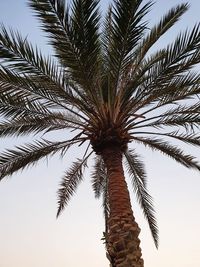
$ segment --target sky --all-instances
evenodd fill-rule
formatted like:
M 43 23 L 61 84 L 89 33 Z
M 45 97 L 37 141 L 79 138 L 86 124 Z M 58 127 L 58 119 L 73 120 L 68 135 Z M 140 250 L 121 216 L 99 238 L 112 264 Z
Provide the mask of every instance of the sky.
M 105 255 L 104 245 L 101 240 L 104 229 L 104 224 L 101 201 L 94 198 L 90 181 L 90 171 L 86 172 L 84 181 L 66 209 L 59 219 L 56 219 L 57 199 L 56 193 L 60 180 L 64 172 L 70 165 L 72 159 L 81 156 L 81 151 L 73 150 L 65 161 L 61 161 L 58 157 L 40 163 L 36 166 L 5 179 L 0 184 L 0 267 L 100 267 L 109 265 Z M 200 174 L 180 166 L 175 162 L 159 154 L 140 149 L 142 155 L 145 162 L 148 175 L 148 188 L 154 200 L 159 230 L 160 243 L 158 251 L 154 245 L 147 224 L 135 199 L 131 193 L 132 205 L 136 219 L 141 229 L 140 237 L 145 267 L 195 267 L 200 266 Z M 37 44 L 46 55 L 51 52 L 42 33 L 39 29 L 39 25 L 29 9 L 25 0 L 0 0 L 0 22 L 19 31 L 35 44 Z M 200 20 L 199 16 L 200 4 L 199 0 L 190 0 L 190 9 L 182 18 L 180 22 L 159 43 L 160 48 L 172 41 L 178 32 L 186 28 L 191 29 L 194 24 Z M 148 18 L 152 26 L 170 7 L 186 1 L 179 0 L 157 0 Z M 24 140 L 11 139 L 0 139 L 0 151 Z M 188 152 L 192 153 L 200 159 L 200 150 L 187 148 Z M 103 12 L 109 2 L 105 0 L 101 2 Z

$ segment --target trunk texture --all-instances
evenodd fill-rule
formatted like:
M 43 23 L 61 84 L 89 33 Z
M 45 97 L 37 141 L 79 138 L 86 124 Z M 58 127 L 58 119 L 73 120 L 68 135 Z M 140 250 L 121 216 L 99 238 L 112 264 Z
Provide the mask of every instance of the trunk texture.
M 107 248 L 111 264 L 112 267 L 144 267 L 140 245 L 140 241 L 138 237 L 140 230 L 134 218 L 131 206 L 129 193 L 128 190 L 124 175 L 122 163 L 122 153 L 119 147 L 112 146 L 103 149 L 102 154 L 105 165 L 107 169 L 108 175 L 108 192 L 109 204 L 110 212 L 108 221 Z

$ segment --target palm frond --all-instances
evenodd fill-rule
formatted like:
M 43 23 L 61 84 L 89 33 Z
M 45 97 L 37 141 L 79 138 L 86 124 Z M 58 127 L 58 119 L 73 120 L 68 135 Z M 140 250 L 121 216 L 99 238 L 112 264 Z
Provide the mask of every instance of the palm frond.
M 183 3 L 176 6 L 170 9 L 162 18 L 159 22 L 158 24 L 151 28 L 150 32 L 143 39 L 141 43 L 135 52 L 136 58 L 134 58 L 133 72 L 134 71 L 135 72 L 137 68 L 141 63 L 145 57 L 150 48 L 158 41 L 160 37 L 168 31 L 181 17 L 188 9 L 188 5 L 187 3 Z
M 199 74 L 195 72 L 188 72 L 188 73 L 184 75 L 180 75 L 171 80 L 166 86 L 163 86 L 163 92 L 159 98 L 158 99 L 156 107 L 161 107 L 168 104 L 176 103 L 181 100 L 187 100 L 192 98 L 195 99 L 197 95 L 200 91 L 200 81 Z M 168 88 L 168 90 L 164 89 Z M 164 94 L 164 90 L 166 91 Z
M 80 60 L 84 65 L 86 72 L 85 74 L 90 81 L 93 81 L 99 70 L 98 68 L 99 64 L 100 43 L 98 29 L 99 31 L 100 16 L 98 7 L 99 3 L 99 0 L 73 0 L 72 4 L 71 27 L 72 27 L 73 41 L 76 46 Z
M 200 146 L 200 138 L 199 134 L 194 131 L 192 133 L 187 130 L 185 131 L 187 132 L 180 132 L 180 130 L 175 130 L 177 131 L 167 132 L 159 132 L 151 131 L 131 132 L 132 135 L 138 135 L 143 136 L 147 135 L 156 136 L 160 136 L 175 139 L 179 141 L 183 142 L 190 145 L 196 146 Z
M 55 50 L 57 56 L 63 61 L 62 56 L 64 51 L 70 47 L 70 44 L 68 39 L 69 21 L 69 11 L 66 7 L 65 1 L 61 0 L 29 0 L 28 3 L 29 5 L 33 10 L 41 22 L 41 26 L 42 30 L 46 32 L 48 37 L 50 38 L 50 42 Z M 76 61 L 76 58 L 74 53 L 74 61 Z M 68 57 L 67 53 L 65 56 Z M 73 52 L 71 56 L 72 58 L 73 54 Z
M 87 104 L 75 97 L 71 95 L 72 96 L 66 95 L 68 96 L 64 99 L 62 94 L 58 94 L 52 91 L 52 88 L 45 88 L 48 84 L 44 87 L 42 83 L 40 85 L 37 81 L 36 84 L 31 78 L 26 76 L 24 77 L 19 76 L 18 74 L 4 67 L 4 68 L 0 69 L 0 77 L 1 81 L 0 84 L 0 101 L 2 98 L 2 103 L 6 99 L 7 102 L 15 103 L 14 99 L 18 99 L 19 98 L 21 102 L 28 103 L 37 104 L 43 110 L 46 106 L 46 110 L 50 108 L 51 109 L 61 109 L 66 110 L 73 115 L 77 116 L 84 121 L 87 121 L 87 118 L 80 113 L 79 110 L 85 112 L 89 117 L 93 115 L 89 107 L 86 109 L 82 108 Z
M 138 156 L 134 150 L 129 150 L 124 153 L 125 157 L 126 160 L 125 165 L 130 176 L 132 180 L 132 184 L 137 197 L 137 199 L 143 211 L 144 215 L 148 222 L 154 242 L 156 247 L 158 247 L 158 230 L 155 217 L 155 213 L 153 205 L 152 197 L 149 194 L 146 187 L 146 175 L 143 162 L 140 160 Z
M 159 128 L 159 127 L 168 126 L 175 127 L 173 126 L 180 127 L 184 127 L 188 132 L 192 130 L 193 132 L 194 130 L 194 129 L 199 127 L 200 125 L 200 117 L 198 113 L 194 114 L 189 114 L 189 113 L 187 114 L 180 114 L 179 116 L 175 115 L 167 117 L 164 117 L 152 123 L 144 125 L 143 127 L 145 127 L 147 126 Z
M 132 59 L 127 67 L 127 72 L 129 77 L 133 76 L 134 80 L 133 84 L 131 90 L 129 90 L 130 84 L 129 85 L 130 81 L 129 80 L 128 87 L 128 89 L 126 84 L 126 89 L 127 90 L 123 89 L 128 93 L 129 97 L 137 86 L 138 82 L 138 80 L 136 85 L 135 83 L 135 79 L 139 80 L 149 69 L 156 61 L 162 57 L 164 60 L 165 53 L 162 53 L 166 50 L 160 50 L 162 51 L 156 53 L 156 58 L 151 56 L 150 60 L 145 60 L 145 57 L 147 53 L 154 43 L 168 30 L 172 27 L 187 10 L 188 8 L 188 4 L 181 4 L 169 10 L 167 14 L 163 17 L 159 23 L 151 29 L 150 33 L 145 37 L 143 39 L 141 43 L 132 56 L 131 55 Z M 108 25 L 106 28 L 107 32 L 108 30 Z M 136 86 L 134 87 L 133 86 L 134 84 Z
M 141 91 L 140 95 L 138 95 L 136 100 L 137 101 L 133 100 L 132 106 L 136 105 L 135 106 L 134 110 L 136 110 L 149 106 L 142 114 L 143 115 L 149 113 L 165 106 L 178 103 L 178 101 L 191 99 L 191 98 L 195 99 L 200 92 L 199 81 L 199 77 L 198 73 L 194 72 L 188 72 L 187 74 L 179 75 L 172 77 L 170 81 L 166 80 L 166 84 L 158 84 L 154 87 L 149 87 L 148 82 L 145 86 L 145 89 Z
M 144 33 L 145 28 L 146 30 L 146 25 L 143 20 L 143 19 L 153 2 L 150 1 L 142 7 L 140 7 L 142 1 L 130 1 L 128 0 L 124 1 L 120 0 L 116 0 L 114 3 L 111 15 L 112 15 L 110 26 L 112 26 L 111 32 L 112 34 L 112 39 L 111 46 L 108 51 L 109 55 L 109 63 L 112 73 L 112 87 L 113 92 L 112 93 L 114 98 L 116 94 L 119 80 L 121 74 L 127 64 L 128 57 L 132 50 L 138 43 Z
M 199 75 L 189 70 L 200 62 L 200 32 L 199 27 L 200 26 L 196 25 L 191 32 L 186 31 L 180 34 L 172 44 L 168 46 L 165 50 L 165 56 L 155 63 L 148 69 L 147 73 L 144 73 L 145 77 L 141 92 L 141 94 L 137 98 L 139 105 L 135 105 L 135 110 L 157 102 L 158 107 L 180 100 L 185 99 L 196 96 L 199 92 Z M 132 104 L 135 104 L 134 100 Z M 144 114 L 148 112 L 147 110 Z
M 55 51 L 56 55 L 73 79 L 82 86 L 85 90 L 90 92 L 90 95 L 94 96 L 89 81 L 92 76 L 96 73 L 92 67 L 96 68 L 98 61 L 99 46 L 98 41 L 98 21 L 99 13 L 97 7 L 98 1 L 82 1 L 74 0 L 72 3 L 72 11 L 69 16 L 69 11 L 65 5 L 65 1 L 61 0 L 30 0 L 29 4 L 37 14 L 42 23 L 42 29 L 46 32 Z M 81 19 L 81 21 L 77 21 L 77 19 Z M 83 31 L 85 40 L 83 38 Z M 80 43 L 80 37 L 82 38 Z M 92 66 L 89 66 L 90 62 Z
M 48 107 L 48 103 L 44 103 L 47 105 L 42 105 L 40 99 L 35 98 L 35 99 L 31 97 L 28 93 L 15 90 L 12 86 L 7 86 L 0 84 L 0 112 L 1 116 L 9 118 L 13 118 L 34 117 L 41 117 L 51 113 Z
M 166 51 L 166 55 L 164 59 L 158 63 L 154 65 L 154 69 L 151 69 L 151 75 L 148 76 L 153 80 L 148 82 L 147 86 L 162 86 L 164 85 L 178 74 L 184 73 L 189 70 L 194 66 L 199 63 L 200 59 L 200 55 L 199 51 L 200 45 L 200 30 L 199 25 L 195 25 L 190 32 L 187 30 L 179 35 L 176 39 L 172 44 L 167 46 Z
M 19 74 L 31 75 L 31 77 L 40 81 L 40 82 L 47 83 L 55 90 L 64 96 L 68 88 L 68 81 L 65 77 L 64 72 L 50 57 L 45 58 L 42 54 L 37 47 L 35 48 L 28 42 L 27 38 L 22 37 L 19 32 L 14 32 L 13 30 L 7 31 L 3 24 L 1 25 L 0 38 L 0 57 L 2 64 L 11 70 L 15 71 Z
M 144 117 L 139 121 L 135 121 L 131 124 L 130 122 L 130 128 L 134 129 L 149 127 L 161 128 L 164 126 L 170 125 L 172 126 L 176 125 L 176 121 L 177 119 L 177 123 L 181 117 L 182 124 L 183 126 L 188 125 L 189 127 L 189 122 L 191 121 L 192 123 L 192 117 L 198 124 L 198 116 L 200 112 L 200 106 L 199 101 L 196 103 L 191 104 L 193 105 L 184 104 L 169 108 L 168 109 L 168 110 L 161 113 L 162 114 L 158 113 L 157 115 L 152 115 L 146 118 Z M 149 113 L 151 112 L 150 108 L 145 114 Z M 157 108 L 152 108 L 152 112 L 153 111 Z
M 58 217 L 67 205 L 70 199 L 74 194 L 76 191 L 78 186 L 83 179 L 83 172 L 85 168 L 86 166 L 87 168 L 87 160 L 91 154 L 91 152 L 89 155 L 81 160 L 79 159 L 72 164 L 71 168 L 67 171 L 60 184 L 60 187 L 58 191 L 58 204 L 57 217 Z
M 3 97 L 6 93 L 6 95 L 11 97 L 15 96 L 21 98 L 21 99 L 29 97 L 33 102 L 35 98 L 37 100 L 39 99 L 43 101 L 43 103 L 48 103 L 48 106 L 57 107 L 57 108 L 61 108 L 64 106 L 63 101 L 64 103 L 63 95 L 53 90 L 51 86 L 50 85 L 47 89 L 43 82 L 35 82 L 33 78 L 25 75 L 21 76 L 16 72 L 6 67 L 1 66 L 0 73 L 1 85 L 1 93 L 3 93 Z M 65 99 L 66 103 L 67 99 Z
M 185 143 L 188 144 L 195 146 L 200 146 L 200 138 L 199 134 L 191 133 L 181 133 L 178 131 L 174 131 L 169 133 L 164 133 L 161 135 L 172 138 Z
M 14 117 L 13 119 L 9 121 L 7 120 L 0 123 L 0 137 L 6 137 L 11 136 L 16 137 L 26 135 L 33 133 L 32 134 L 44 133 L 57 130 L 65 129 L 69 129 L 73 130 L 76 129 L 80 130 L 81 129 L 80 124 L 77 126 L 76 122 L 71 119 L 70 123 L 69 124 L 69 119 L 65 119 L 65 117 L 58 113 L 59 114 L 55 114 L 43 115 L 42 117 L 32 116 L 19 117 L 19 118 Z M 10 113 L 13 110 L 9 110 Z
M 107 223 L 109 216 L 109 200 L 107 184 L 108 183 L 108 179 L 106 170 L 105 165 L 101 157 L 100 156 L 96 156 L 95 161 L 94 170 L 92 174 L 92 187 L 94 191 L 95 195 L 96 198 L 100 198 L 101 195 L 103 200 L 102 204 L 104 213 L 105 223 L 105 230 L 107 233 Z
M 131 70 L 128 75 L 130 75 L 130 78 L 127 78 L 127 80 L 123 86 L 121 88 L 120 92 L 122 96 L 121 97 L 123 102 L 122 103 L 125 107 L 127 101 L 131 100 L 131 104 L 135 107 L 138 102 L 143 101 L 143 99 L 149 92 L 150 91 L 146 84 L 149 78 L 149 72 L 153 66 L 163 60 L 166 54 L 165 50 L 162 49 L 152 54 L 141 63 L 138 70 L 133 70 L 133 68 L 131 68 Z
M 74 140 L 62 142 L 53 142 L 45 140 L 41 140 L 43 141 L 37 141 L 34 143 L 27 144 L 22 146 L 18 146 L 14 149 L 9 149 L 4 152 L 3 151 L 0 155 L 0 180 L 7 176 L 11 175 L 15 172 L 19 170 L 34 164 L 39 160 L 50 155 L 52 155 L 62 150 L 67 147 L 69 148 L 71 145 L 77 142 L 77 140 Z
M 196 170 L 200 171 L 200 166 L 196 158 L 188 154 L 186 154 L 179 148 L 176 147 L 178 146 L 174 146 L 169 143 L 162 140 L 162 139 L 155 138 L 137 137 L 135 136 L 131 138 L 133 139 L 133 140 L 142 144 L 148 147 L 153 150 L 158 151 L 169 157 L 173 159 L 184 166 L 188 168 L 196 169 Z
M 106 172 L 104 163 L 101 157 L 99 156 L 98 155 L 95 159 L 94 171 L 93 171 L 91 176 L 92 180 L 92 187 L 94 191 L 96 199 L 97 198 L 99 198 L 102 194 L 104 191 L 105 184 L 107 179 L 107 174 Z
M 152 46 L 169 28 L 173 26 L 182 15 L 186 12 L 188 8 L 188 4 L 181 4 L 183 5 L 178 5 L 170 10 L 156 26 L 152 28 L 150 32 L 143 40 L 141 44 L 135 51 L 135 56 L 132 63 L 130 63 L 129 70 L 127 76 L 132 77 L 133 75 L 133 82 L 128 81 L 128 85 L 125 85 L 125 88 L 123 88 L 125 101 L 130 97 L 137 88 L 137 93 L 134 99 L 136 98 L 137 102 L 141 101 L 143 96 L 145 96 L 149 92 L 155 96 L 156 94 L 152 88 L 153 87 L 146 83 L 153 77 L 154 83 L 157 74 L 158 76 L 159 70 L 162 74 L 166 61 L 166 57 L 168 57 L 168 49 L 163 49 L 155 53 L 155 55 L 150 57 L 149 59 L 145 59 L 146 54 Z M 194 57 L 197 58 L 198 53 L 194 53 L 197 55 L 193 55 L 193 59 L 189 61 L 192 64 L 197 64 L 197 59 L 195 62 Z M 146 85 L 140 90 L 138 95 L 138 85 L 142 83 L 142 82 Z M 163 76 L 166 80 L 166 84 L 170 81 L 165 78 L 167 76 Z M 152 75 L 151 73 L 154 69 L 154 74 Z M 181 71 L 184 71 L 183 67 Z M 135 106 L 135 100 L 133 105 Z M 172 76 L 169 77 L 172 79 Z M 179 67 L 181 67 L 181 63 Z M 137 79 L 137 83 L 135 82 Z

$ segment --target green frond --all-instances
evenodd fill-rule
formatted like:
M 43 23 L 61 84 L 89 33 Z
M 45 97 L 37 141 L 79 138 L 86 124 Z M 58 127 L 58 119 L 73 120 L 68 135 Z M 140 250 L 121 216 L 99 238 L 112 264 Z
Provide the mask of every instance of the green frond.
M 152 68 L 150 77 L 154 77 L 152 81 L 147 85 L 150 86 L 155 85 L 163 86 L 169 81 L 177 75 L 188 71 L 200 61 L 200 55 L 199 51 L 200 45 L 200 30 L 199 25 L 195 25 L 190 32 L 187 30 L 179 35 L 174 42 L 166 47 L 166 54 L 165 58 L 156 65 L 154 69 Z
M 18 97 L 22 99 L 25 98 L 30 97 L 28 98 L 32 101 L 37 100 L 42 100 L 43 103 L 53 107 L 62 108 L 64 104 L 62 103 L 64 102 L 63 95 L 53 90 L 52 89 L 50 85 L 47 89 L 44 85 L 44 83 L 34 82 L 34 80 L 30 77 L 32 76 L 27 76 L 25 75 L 21 76 L 13 70 L 10 70 L 9 68 L 1 66 L 0 73 L 0 86 L 2 95 L 4 96 L 5 94 L 9 97 Z
M 6 137 L 11 136 L 16 137 L 31 134 L 46 133 L 52 131 L 64 129 L 69 129 L 73 130 L 76 129 L 81 130 L 80 123 L 78 123 L 78 126 L 76 120 L 72 118 L 70 119 L 66 119 L 64 118 L 66 117 L 61 114 L 57 113 L 57 114 L 48 114 L 41 116 L 29 116 L 24 115 L 23 118 L 21 112 L 18 118 L 12 114 L 13 118 L 13 119 L 1 122 L 0 125 L 0 137 Z M 13 109 L 8 111 L 12 113 Z
M 22 74 L 31 75 L 32 78 L 36 79 L 40 82 L 47 83 L 61 94 L 64 95 L 64 92 L 67 91 L 67 84 L 68 80 L 65 78 L 64 71 L 49 57 L 45 58 L 42 54 L 37 47 L 35 48 L 28 42 L 27 38 L 22 37 L 19 32 L 14 32 L 13 30 L 7 31 L 3 24 L 1 25 L 0 36 L 0 60 L 8 69 L 13 70 L 17 73 L 21 75 Z
M 107 183 L 108 183 L 108 179 L 106 170 L 105 165 L 101 157 L 102 156 L 96 156 L 95 161 L 94 170 L 92 173 L 92 187 L 96 198 L 100 198 L 101 195 L 102 197 L 102 203 L 105 221 L 105 229 L 107 233 L 107 221 L 109 217 L 109 201 Z
M 177 127 L 184 127 L 189 132 L 194 130 L 195 127 L 197 130 L 200 125 L 200 115 L 196 113 L 197 114 L 191 114 L 187 113 L 189 114 L 180 114 L 179 116 L 175 115 L 170 116 L 168 117 L 164 117 L 146 126 L 152 126 L 157 128 L 166 126 Z
M 153 111 L 153 112 L 168 105 L 175 104 L 182 100 L 186 101 L 192 98 L 195 100 L 196 96 L 200 93 L 199 80 L 200 82 L 198 73 L 194 72 L 189 72 L 184 75 L 178 75 L 174 77 L 172 76 L 170 81 L 166 80 L 165 84 L 159 84 L 151 87 L 148 81 L 145 85 L 145 88 L 141 88 L 140 96 L 137 96 L 138 100 L 136 101 L 133 100 L 132 106 L 135 105 L 135 110 L 143 108 L 147 109 L 141 114 L 145 115 Z
M 105 71 L 109 69 L 109 55 L 111 51 L 112 44 L 113 26 L 113 19 L 112 14 L 113 16 L 113 10 L 112 5 L 109 5 L 104 18 L 103 17 L 102 26 L 102 31 L 101 38 L 103 58 L 104 62 L 104 67 Z
M 133 187 L 137 197 L 137 199 L 143 211 L 144 215 L 148 222 L 154 242 L 156 247 L 158 247 L 158 230 L 155 217 L 155 213 L 153 205 L 152 197 L 149 194 L 146 187 L 146 175 L 143 162 L 139 159 L 139 157 L 135 152 L 134 150 L 129 150 L 124 153 L 126 161 L 125 163 L 128 173 L 131 178 Z
M 41 140 L 43 141 L 37 141 L 34 143 L 27 144 L 22 146 L 18 146 L 14 149 L 9 149 L 4 152 L 3 151 L 0 155 L 0 180 L 1 180 L 6 176 L 12 175 L 15 172 L 28 166 L 36 164 L 36 162 L 43 158 L 56 153 L 60 151 L 64 148 L 69 147 L 76 142 L 74 141 L 76 140 L 71 141 L 59 142 L 52 142 L 45 140 Z
M 68 111 L 68 113 L 74 115 L 78 117 L 84 121 L 87 121 L 87 118 L 81 114 L 80 114 L 79 110 L 84 111 L 87 115 L 92 116 L 91 112 L 92 111 L 88 112 L 88 108 L 90 111 L 89 104 L 86 109 L 82 108 L 86 105 L 82 100 L 77 98 L 72 95 L 70 96 L 66 94 L 66 98 L 64 99 L 62 94 L 55 92 L 47 83 L 45 87 L 43 83 L 34 82 L 30 75 L 28 78 L 27 76 L 21 77 L 16 73 L 4 67 L 4 68 L 0 69 L 0 101 L 4 102 L 5 101 L 15 103 L 15 99 L 19 99 L 25 103 L 29 103 L 33 105 L 38 105 L 42 109 L 46 107 L 46 109 L 62 109 Z
M 133 139 L 133 140 L 146 146 L 153 150 L 158 151 L 169 157 L 173 159 L 184 166 L 190 169 L 195 169 L 199 171 L 200 171 L 200 166 L 196 158 L 188 154 L 185 154 L 181 149 L 176 146 L 171 145 L 169 142 L 166 142 L 161 139 L 155 138 L 138 137 L 134 136 Z
M 107 174 L 105 168 L 104 163 L 101 157 L 99 156 L 98 155 L 95 159 L 94 171 L 93 171 L 91 176 L 92 180 L 92 187 L 95 194 L 95 197 L 98 198 L 103 194 L 105 187 L 105 186 L 107 179 Z
M 29 99 L 27 98 L 32 96 L 31 92 L 28 91 L 30 90 L 24 90 L 21 88 L 19 87 L 22 87 L 22 78 L 20 77 L 12 71 L 7 69 L 6 67 L 0 66 L 0 97 L 2 101 L 13 98 L 15 99 L 19 98 L 21 102 L 23 98 L 24 99 Z
M 191 104 L 193 105 L 180 105 L 173 107 L 168 108 L 168 110 L 163 112 L 156 115 L 152 115 L 146 118 L 144 117 L 139 121 L 134 121 L 131 125 L 130 123 L 130 128 L 135 129 L 133 130 L 137 129 L 149 127 L 154 127 L 160 129 L 164 127 L 165 126 L 182 126 L 189 130 L 190 129 L 189 125 L 192 126 L 194 121 L 194 126 L 199 124 L 198 123 L 199 119 L 200 107 L 199 102 L 195 103 Z M 153 111 L 157 108 L 152 108 L 152 112 Z M 147 115 L 148 111 L 144 113 Z M 151 110 L 149 110 L 150 114 Z
M 194 128 L 192 132 L 193 133 L 189 132 L 186 128 L 186 132 L 180 132 L 180 130 L 175 131 L 171 132 L 161 132 L 149 131 L 137 132 L 133 132 L 130 134 L 144 136 L 148 135 L 155 136 L 161 136 L 163 137 L 175 139 L 184 143 L 195 146 L 200 146 L 200 138 L 199 134 L 195 133 Z
M 163 93 L 161 93 L 161 95 L 158 99 L 158 101 L 157 106 L 160 107 L 165 105 L 168 104 L 176 103 L 181 100 L 187 100 L 193 98 L 195 99 L 198 93 L 200 93 L 200 81 L 199 74 L 195 72 L 188 72 L 187 74 L 183 75 L 179 75 L 176 77 L 172 78 L 168 85 L 164 85 L 163 88 Z
M 63 178 L 61 184 L 60 182 L 60 187 L 58 191 L 58 206 L 57 217 L 58 217 L 67 205 L 70 199 L 74 194 L 76 191 L 78 186 L 83 179 L 83 172 L 85 168 L 86 166 L 87 168 L 87 161 L 88 157 L 92 154 L 89 154 L 89 155 L 81 160 L 79 159 L 73 163 L 69 170 L 66 172 L 64 177 Z
M 112 70 L 110 63 L 111 65 L 110 56 L 112 47 L 113 27 L 112 9 L 112 5 L 109 5 L 107 12 L 104 19 L 103 18 L 102 27 L 101 41 L 102 47 L 102 63 L 103 61 L 102 68 L 102 72 L 101 70 L 102 76 L 102 80 L 101 91 L 102 97 L 105 103 L 108 103 L 108 106 L 111 106 L 112 96 L 112 87 L 111 82 L 113 74 L 111 68 Z
M 162 114 L 160 115 L 164 117 L 169 116 L 184 114 L 198 114 L 200 111 L 200 105 L 199 100 L 197 103 L 187 104 L 185 102 L 185 105 L 179 105 L 169 109 Z
M 152 2 L 150 1 L 142 7 L 141 6 L 142 1 L 132 1 L 128 0 L 124 1 L 119 0 L 114 2 L 111 15 L 110 24 L 111 30 L 107 34 L 111 34 L 112 41 L 110 42 L 110 46 L 108 51 L 109 55 L 108 62 L 112 76 L 111 78 L 112 94 L 114 99 L 119 85 L 120 77 L 125 67 L 129 61 L 129 56 L 132 51 L 136 46 L 143 35 L 146 28 L 146 25 L 143 20 L 144 17 L 148 11 L 152 4 Z M 111 39 L 108 35 L 107 40 Z M 104 36 L 107 35 L 104 32 Z M 107 39 L 104 37 L 105 40 Z
M 196 147 L 200 146 L 200 138 L 199 134 L 191 133 L 181 133 L 178 131 L 173 131 L 175 132 L 166 133 L 162 135 L 165 136 L 178 140 L 187 144 L 193 145 L 194 146 L 198 146 Z
M 155 96 L 156 94 L 152 88 L 151 84 L 149 84 L 149 80 L 152 80 L 153 84 L 156 80 L 158 73 L 163 73 L 163 69 L 168 71 L 169 66 L 165 67 L 166 65 L 166 59 L 168 56 L 168 49 L 163 49 L 159 51 L 152 57 L 152 54 L 147 60 L 145 57 L 148 51 L 151 47 L 169 28 L 173 26 L 182 15 L 188 8 L 188 4 L 183 4 L 177 6 L 169 11 L 162 19 L 157 26 L 153 27 L 150 33 L 143 40 L 141 46 L 135 50 L 135 59 L 134 57 L 132 64 L 129 68 L 128 75 L 133 77 L 133 82 L 128 81 L 127 87 L 123 89 L 124 93 L 125 102 L 130 98 L 135 90 L 137 94 L 134 98 L 136 98 L 136 103 L 142 101 L 144 96 L 149 92 Z M 158 78 L 159 80 L 153 87 L 163 86 L 164 81 L 166 85 L 172 78 L 172 73 L 171 76 L 164 76 L 162 82 L 160 77 Z M 193 54 L 193 59 L 189 61 L 192 64 L 196 64 L 198 60 L 197 59 L 197 52 L 195 57 Z M 143 85 L 138 96 L 138 89 L 135 89 L 142 83 L 145 84 Z M 183 73 L 184 70 L 180 63 L 179 69 L 181 68 Z M 133 105 L 135 106 L 135 101 L 133 101 Z M 196 61 L 194 60 L 194 56 L 196 59 Z M 177 72 L 178 68 L 177 66 L 176 70 Z M 148 91 L 146 93 L 146 87 Z M 194 35 L 194 39 L 196 38 Z M 137 83 L 135 82 L 137 79 Z
M 132 70 L 128 74 L 132 77 L 128 79 L 124 86 L 122 86 L 120 91 L 122 100 L 122 105 L 126 106 L 127 101 L 131 101 L 131 106 L 137 107 L 138 104 L 143 101 L 143 97 L 144 98 L 148 95 L 149 91 L 152 93 L 152 89 L 145 85 L 150 78 L 151 80 L 151 75 L 150 77 L 149 73 L 154 66 L 156 64 L 163 60 L 166 54 L 165 50 L 158 50 L 158 51 L 152 54 L 141 63 L 139 68 L 137 71 L 132 68 Z
M 57 55 L 62 55 L 63 50 L 65 50 L 64 47 L 65 43 L 68 47 L 69 45 L 68 40 L 69 16 L 69 11 L 66 7 L 65 1 L 61 0 L 29 0 L 28 3 L 29 5 L 33 10 L 41 22 L 41 26 L 42 30 L 46 32 L 47 35 L 50 39 L 51 43 L 53 46 Z
M 41 117 L 45 116 L 50 113 L 49 108 L 48 110 L 48 105 L 42 105 L 41 102 L 36 99 L 33 102 L 33 99 L 29 97 L 29 94 L 25 95 L 27 94 L 21 96 L 20 91 L 18 92 L 9 87 L 6 86 L 2 88 L 0 84 L 0 113 L 3 118 L 13 118 L 34 117 Z
M 170 66 L 168 71 L 177 71 L 180 64 L 180 62 L 183 66 L 179 67 L 184 70 L 184 64 L 185 65 L 187 65 L 187 69 L 198 62 L 194 61 L 191 62 L 191 58 L 194 60 L 193 56 L 197 53 L 199 56 L 198 49 L 200 46 L 200 33 L 199 24 L 196 24 L 190 32 L 187 30 L 179 34 L 178 36 L 172 44 L 167 46 L 168 55 L 166 58 L 165 66 L 166 65 Z
M 145 57 L 149 50 L 160 38 L 160 37 L 168 31 L 181 17 L 188 9 L 188 5 L 187 3 L 183 3 L 176 6 L 170 9 L 161 19 L 158 24 L 151 28 L 150 32 L 143 38 L 141 43 L 134 53 L 136 58 L 134 60 L 134 64 L 133 69 L 135 72 L 137 68 L 145 58 Z
M 30 0 L 29 4 L 37 14 L 42 23 L 42 28 L 47 34 L 58 58 L 67 71 L 78 84 L 79 84 L 93 97 L 94 95 L 89 82 L 90 78 L 94 77 L 96 68 L 98 64 L 99 45 L 98 40 L 98 27 L 99 13 L 97 7 L 98 1 L 73 1 L 70 16 L 68 8 L 65 5 L 65 1 L 59 0 Z M 84 39 L 83 40 L 83 34 L 84 32 Z M 82 21 L 77 21 L 78 19 Z
M 78 55 L 82 64 L 84 63 L 83 69 L 87 70 L 85 74 L 90 81 L 90 82 L 94 80 L 98 74 L 99 68 L 98 69 L 99 63 L 100 50 L 99 29 L 100 23 L 99 18 L 100 20 L 99 7 L 98 9 L 99 4 L 99 0 L 73 0 L 72 3 L 71 28 L 73 35 L 72 34 L 73 41 L 77 49 Z
M 190 69 L 200 62 L 200 35 L 199 26 L 197 25 L 190 31 L 192 32 L 186 31 L 180 34 L 174 42 L 165 49 L 165 56 L 151 66 L 145 74 L 143 86 L 140 82 L 142 92 L 138 101 L 139 102 L 135 109 L 139 109 L 151 104 L 158 102 L 158 106 L 165 105 L 180 100 L 185 99 L 196 96 L 199 92 L 199 75 L 192 72 Z
M 144 128 L 147 129 L 153 127 L 157 129 L 162 129 L 168 127 L 179 127 L 177 128 L 183 127 L 188 133 L 190 132 L 194 132 L 195 127 L 197 130 L 200 124 L 200 111 L 199 100 L 197 103 L 189 106 L 185 105 L 179 105 L 174 108 L 170 108 L 166 111 L 160 114 L 153 116 L 153 115 L 143 119 L 137 122 L 134 122 L 130 123 L 129 127 L 133 130 Z

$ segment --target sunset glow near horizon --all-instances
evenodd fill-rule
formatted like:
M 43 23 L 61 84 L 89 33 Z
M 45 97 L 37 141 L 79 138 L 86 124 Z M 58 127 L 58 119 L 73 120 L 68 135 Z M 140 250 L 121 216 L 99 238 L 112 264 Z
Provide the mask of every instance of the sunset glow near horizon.
M 78 152 L 76 149 L 71 151 L 63 162 L 58 156 L 48 160 L 42 160 L 38 165 L 3 180 L 0 185 L 0 267 L 104 267 L 108 267 L 109 263 L 106 258 L 104 245 L 101 239 L 104 231 L 104 221 L 101 201 L 94 198 L 90 181 L 90 168 L 84 175 L 85 181 L 81 184 L 77 193 L 71 200 L 69 205 L 60 217 L 56 220 L 57 198 L 56 194 L 62 174 L 71 164 L 72 160 L 81 156 L 81 148 Z M 173 161 L 158 153 L 153 153 L 148 150 L 139 148 L 145 162 L 148 176 L 148 184 L 149 192 L 153 196 L 159 229 L 160 245 L 157 251 L 155 247 L 148 226 L 134 197 L 133 192 L 132 205 L 136 219 L 141 229 L 140 237 L 145 267 L 200 267 L 200 173 L 185 168 Z M 43 32 L 39 28 L 39 23 L 27 5 L 27 0 L 0 0 L 0 21 L 7 26 L 19 30 L 24 37 L 36 44 L 46 54 L 50 53 L 49 47 L 45 45 L 46 39 Z M 178 33 L 186 28 L 191 29 L 195 23 L 200 22 L 199 12 L 200 8 L 200 0 L 191 0 L 189 10 L 175 26 L 166 35 L 159 43 L 159 47 L 165 47 L 168 43 L 172 42 Z M 152 26 L 162 17 L 169 8 L 186 1 L 178 0 L 157 0 L 148 17 Z M 7 138 L 0 140 L 0 150 L 16 145 L 26 139 Z M 193 153 L 200 160 L 200 150 L 185 146 L 187 153 Z M 102 12 L 106 7 L 109 1 L 101 0 Z

